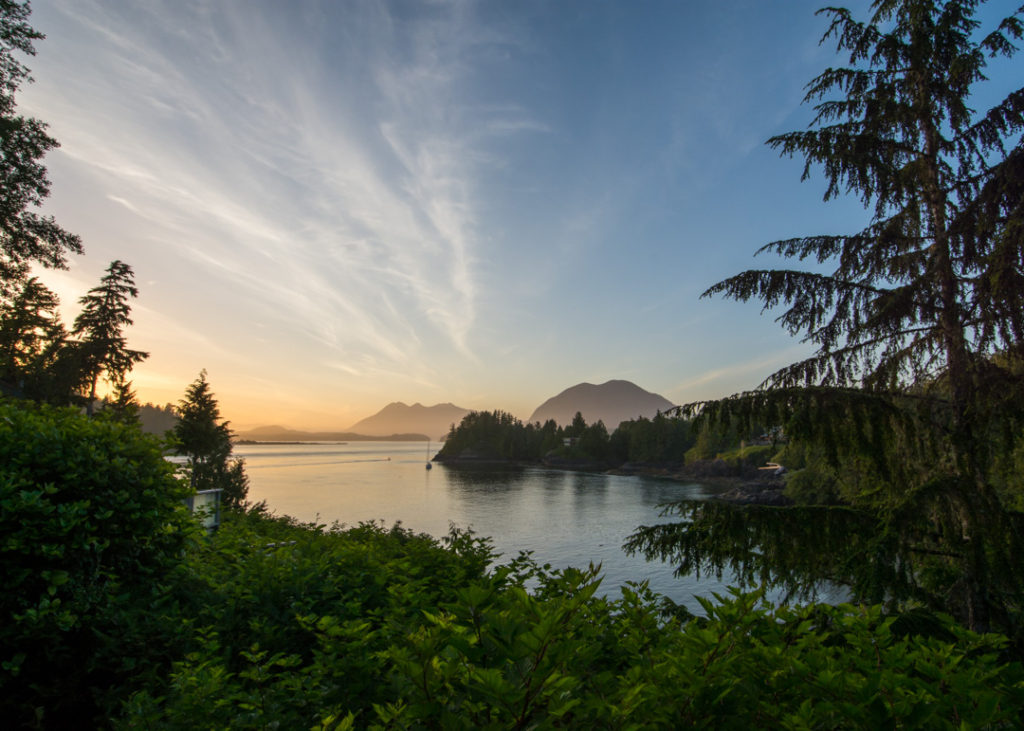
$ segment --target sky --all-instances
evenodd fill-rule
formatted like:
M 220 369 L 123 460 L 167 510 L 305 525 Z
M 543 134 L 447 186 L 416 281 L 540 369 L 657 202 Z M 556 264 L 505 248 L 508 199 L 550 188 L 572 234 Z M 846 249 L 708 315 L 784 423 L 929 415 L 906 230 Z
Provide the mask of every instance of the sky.
M 801 183 L 802 160 L 782 159 L 764 143 L 770 136 L 807 127 L 814 111 L 801 103 L 804 85 L 824 68 L 842 63 L 831 42 L 818 45 L 827 20 L 814 14 L 822 0 L 617 0 L 418 1 L 318 0 L 35 0 L 30 23 L 45 36 L 28 62 L 35 80 L 18 94 L 19 109 L 46 122 L 62 146 L 45 157 L 53 190 L 43 210 L 82 239 L 86 251 L 64 271 L 40 271 L 73 320 L 77 302 L 115 258 L 131 264 L 140 290 L 128 343 L 151 354 L 130 375 L 141 401 L 177 402 L 202 369 L 235 429 L 271 423 L 297 428 L 344 429 L 394 401 L 504 410 L 524 419 L 543 401 L 575 383 L 627 379 L 678 404 L 754 388 L 773 371 L 810 353 L 810 347 L 783 331 L 758 304 L 699 297 L 707 287 L 741 270 L 771 266 L 755 249 L 781 237 L 855 231 L 870 220 L 858 200 L 821 201 L 826 187 L 820 173 Z M 1019 84 L 1019 69 L 1005 62 L 992 67 L 993 89 Z M 1011 12 L 1014 0 L 989 3 L 994 14 Z M 868 3 L 848 4 L 862 18 Z

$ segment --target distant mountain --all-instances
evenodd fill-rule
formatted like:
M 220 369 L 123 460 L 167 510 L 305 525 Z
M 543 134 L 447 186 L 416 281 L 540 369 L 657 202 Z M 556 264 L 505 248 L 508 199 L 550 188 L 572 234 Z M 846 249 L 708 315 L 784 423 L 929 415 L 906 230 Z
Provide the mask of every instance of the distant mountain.
M 552 418 L 562 426 L 570 424 L 577 412 L 581 412 L 588 425 L 601 419 L 610 432 L 617 428 L 620 423 L 641 416 L 651 418 L 659 411 L 663 412 L 675 406 L 662 396 L 649 392 L 628 381 L 612 380 L 600 385 L 582 383 L 569 388 L 545 402 L 535 410 L 529 420 L 530 424 L 537 421 L 542 423 Z
M 258 427 L 244 431 L 240 431 L 235 434 L 236 440 L 267 442 L 319 442 L 376 441 L 428 441 L 428 435 L 420 433 L 393 433 L 385 435 L 371 435 L 349 432 L 310 432 L 290 429 L 275 425 Z
M 447 403 L 427 407 L 417 402 L 411 406 L 401 402 L 390 403 L 376 414 L 360 421 L 350 427 L 350 431 L 370 435 L 386 435 L 404 432 L 414 432 L 428 435 L 433 440 L 439 440 L 448 433 L 451 424 L 458 425 L 469 410 Z

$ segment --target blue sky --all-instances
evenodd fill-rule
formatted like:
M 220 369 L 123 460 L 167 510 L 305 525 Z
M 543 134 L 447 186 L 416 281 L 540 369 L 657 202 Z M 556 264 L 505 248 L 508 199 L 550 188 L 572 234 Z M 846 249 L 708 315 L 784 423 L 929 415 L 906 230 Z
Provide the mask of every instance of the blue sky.
M 204 367 L 227 415 L 238 426 L 266 423 L 343 429 L 394 400 L 504 409 L 524 418 L 545 399 L 577 382 L 625 378 L 679 403 L 751 389 L 773 370 L 809 352 L 752 304 L 698 299 L 705 287 L 749 267 L 768 265 L 751 256 L 760 245 L 778 237 L 853 230 L 868 220 L 857 201 L 822 202 L 822 178 L 799 183 L 802 161 L 782 160 L 762 143 L 773 134 L 805 127 L 813 114 L 800 104 L 803 85 L 827 66 L 839 64 L 831 45 L 817 45 L 826 23 L 814 14 L 821 0 L 650 2 L 368 2 L 220 0 L 36 0 L 31 23 L 46 35 L 29 63 L 36 81 L 18 96 L 23 110 L 47 122 L 63 146 L 46 158 L 54 190 L 45 210 L 83 238 L 87 253 L 69 271 L 43 274 L 73 312 L 73 303 L 116 257 L 133 265 L 141 291 L 130 343 L 153 354 L 133 375 L 142 400 L 175 401 Z M 1008 89 L 1020 71 L 1004 63 L 994 68 L 995 88 Z M 994 2 L 992 10 L 1010 12 L 1014 2 Z

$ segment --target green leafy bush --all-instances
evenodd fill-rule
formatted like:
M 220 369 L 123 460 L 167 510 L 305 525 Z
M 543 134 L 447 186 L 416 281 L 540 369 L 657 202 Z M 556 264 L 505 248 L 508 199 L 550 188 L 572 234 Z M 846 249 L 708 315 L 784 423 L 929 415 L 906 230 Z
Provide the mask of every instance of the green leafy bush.
M 485 571 L 493 556 L 486 540 L 454 531 L 442 542 L 400 529 L 367 524 L 349 530 L 302 525 L 256 512 L 234 514 L 213 541 L 190 556 L 193 583 L 178 631 L 189 635 L 189 647 L 162 678 L 129 698 L 116 722 L 125 728 L 689 728 L 852 728 L 905 726 L 948 727 L 1011 724 L 1024 712 L 1024 673 L 1018 663 L 1006 661 L 1006 638 L 970 633 L 943 616 L 920 612 L 886 617 L 878 607 L 770 607 L 758 593 L 729 595 L 703 604 L 707 617 L 679 619 L 664 612 L 664 603 L 643 584 L 627 585 L 618 598 L 600 597 L 598 568 L 552 570 L 523 555 Z
M 715 458 L 722 460 L 735 469 L 740 470 L 751 468 L 758 468 L 765 465 L 776 451 L 774 447 L 767 445 L 752 445 L 740 447 L 727 451 L 718 453 Z
M 211 541 L 198 545 L 186 555 L 187 571 L 177 593 L 165 626 L 185 643 L 169 668 L 170 682 L 163 676 L 132 697 L 127 706 L 126 725 L 172 728 L 193 726 L 200 717 L 208 728 L 262 728 L 273 720 L 283 728 L 307 728 L 335 709 L 342 720 L 351 711 L 372 715 L 372 704 L 394 700 L 381 654 L 423 621 L 423 611 L 454 599 L 458 588 L 483 577 L 493 556 L 485 540 L 456 531 L 440 541 L 402 528 L 365 524 L 350 528 L 299 523 L 289 518 L 272 517 L 259 506 L 247 512 L 232 511 Z
M 4 590 L 0 594 L 0 695 L 3 718 L 16 723 L 43 720 L 58 726 L 64 718 L 80 723 L 95 701 L 89 686 L 103 686 L 101 678 L 121 665 L 123 624 L 132 607 L 147 601 L 158 581 L 178 563 L 194 525 L 182 502 L 186 491 L 173 476 L 173 467 L 163 459 L 157 442 L 133 428 L 110 420 L 88 419 L 73 410 L 0 402 L 0 574 Z

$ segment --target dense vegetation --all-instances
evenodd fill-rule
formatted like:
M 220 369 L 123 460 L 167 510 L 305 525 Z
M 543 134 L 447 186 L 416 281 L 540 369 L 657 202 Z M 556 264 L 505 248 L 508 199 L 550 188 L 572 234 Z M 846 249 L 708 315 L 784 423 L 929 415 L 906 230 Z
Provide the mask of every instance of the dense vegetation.
M 734 570 L 741 581 L 803 591 L 824 579 L 849 584 L 861 606 L 768 607 L 753 593 L 720 598 L 699 618 L 633 584 L 611 599 L 598 595 L 598 571 L 539 567 L 526 554 L 498 564 L 486 539 L 455 531 L 441 541 L 396 527 L 300 525 L 244 503 L 244 473 L 228 461 L 230 433 L 203 374 L 187 391 L 174 432 L 192 470 L 180 475 L 162 458 L 163 443 L 142 434 L 127 374 L 146 354 L 129 349 L 123 335 L 136 292 L 130 267 L 115 260 L 68 332 L 57 317 L 57 299 L 30 271 L 31 265 L 62 267 L 81 242 L 32 210 L 49 192 L 41 156 L 56 145 L 40 121 L 16 115 L 13 95 L 28 73 L 13 52 L 33 53 L 27 3 L 0 0 L 0 387 L 19 401 L 0 400 L 0 715 L 8 725 L 39 728 L 656 727 L 1009 727 L 1024 717 L 1022 517 L 1024 306 L 1024 149 L 1011 138 L 1024 128 L 1024 89 L 979 116 L 966 103 L 988 55 L 1012 55 L 1024 28 L 1016 14 L 986 36 L 978 35 L 971 1 L 877 0 L 869 24 L 833 8 L 829 33 L 849 55 L 849 68 L 826 70 L 808 89 L 820 113 L 814 129 L 773 138 L 772 144 L 824 167 L 831 196 L 851 190 L 875 206 L 871 226 L 852 236 L 812 236 L 769 244 L 769 252 L 836 265 L 832 275 L 782 270 L 744 272 L 708 291 L 786 307 L 782 323 L 820 346 L 814 357 L 775 374 L 761 391 L 692 408 L 690 417 L 627 421 L 610 434 L 604 424 L 526 425 L 501 412 L 472 414 L 448 436 L 444 456 L 532 460 L 551 455 L 597 463 L 665 463 L 711 457 L 774 424 L 787 438 L 781 457 L 795 469 L 789 487 L 806 505 L 776 510 L 710 503 L 677 506 L 682 522 L 638 531 L 631 547 L 675 559 L 683 570 Z M 184 497 L 221 479 L 238 480 L 222 529 L 207 537 L 183 506 Z M 91 414 L 102 379 L 113 389 L 100 413 Z
M 169 575 L 176 571 L 195 527 L 182 502 L 189 489 L 174 476 L 174 467 L 163 459 L 158 442 L 105 415 L 89 419 L 71 410 L 0 401 L 0 579 L 4 588 L 0 595 L 0 694 L 5 722 L 20 726 L 44 715 L 47 727 L 77 727 L 81 711 L 92 708 L 98 697 L 138 670 L 149 624 L 146 611 Z
M 573 460 L 586 460 L 605 465 L 619 465 L 627 462 L 644 464 L 677 465 L 696 459 L 709 459 L 734 446 L 741 439 L 734 428 L 711 425 L 699 432 L 693 429 L 690 420 L 658 413 L 653 419 L 641 418 L 621 423 L 611 434 L 601 420 L 588 425 L 579 412 L 570 425 L 562 427 L 551 419 L 544 424 L 525 423 L 502 411 L 468 413 L 459 425 L 452 426 L 438 455 L 439 460 L 475 459 L 538 462 L 547 457 L 555 457 Z
M 900 724 L 942 727 L 1012 723 L 1024 712 L 1024 668 L 1009 656 L 1006 638 L 972 634 L 945 617 L 918 611 L 885 617 L 877 607 L 769 608 L 753 593 L 705 604 L 708 617 L 696 619 L 651 595 L 643 584 L 627 586 L 618 597 L 601 598 L 596 570 L 550 570 L 522 555 L 499 565 L 486 539 L 455 531 L 440 541 L 393 526 L 325 527 L 269 516 L 261 506 L 229 512 L 222 528 L 209 538 L 199 532 L 180 504 L 187 488 L 161 458 L 158 444 L 132 426 L 67 410 L 3 403 L 0 412 L 0 493 L 5 537 L 0 556 L 5 585 L 0 626 L 0 712 L 9 725 L 38 727 L 199 728 L 619 727 L 882 726 Z
M 296 524 L 251 513 L 236 516 L 212 542 L 191 555 L 190 624 L 168 682 L 141 687 L 123 708 L 122 726 L 191 727 L 201 717 L 203 727 L 265 728 L 276 722 L 287 729 L 378 725 L 385 728 L 684 727 L 953 725 L 1012 722 L 1024 708 L 1021 667 L 1001 660 L 1002 639 L 973 635 L 940 617 L 882 617 L 877 608 L 819 607 L 774 610 L 761 605 L 756 595 L 734 596 L 708 608 L 709 618 L 687 622 L 665 617 L 642 585 L 626 589 L 618 599 L 600 598 L 593 571 L 541 569 L 523 557 L 485 572 L 491 554 L 485 541 L 455 532 L 442 541 L 366 525 L 348 530 Z M 530 594 L 522 588 L 527 577 L 537 584 Z
M 771 433 L 757 424 L 741 424 L 738 419 L 696 424 L 692 419 L 658 413 L 653 419 L 643 417 L 623 422 L 610 434 L 601 421 L 588 425 L 580 413 L 565 428 L 550 420 L 546 423 L 525 423 L 504 412 L 469 412 L 458 426 L 453 425 L 436 459 L 458 465 L 503 461 L 525 464 L 541 464 L 551 467 L 590 470 L 620 469 L 685 477 L 689 479 L 728 478 L 751 478 L 769 460 L 786 454 L 778 432 Z

